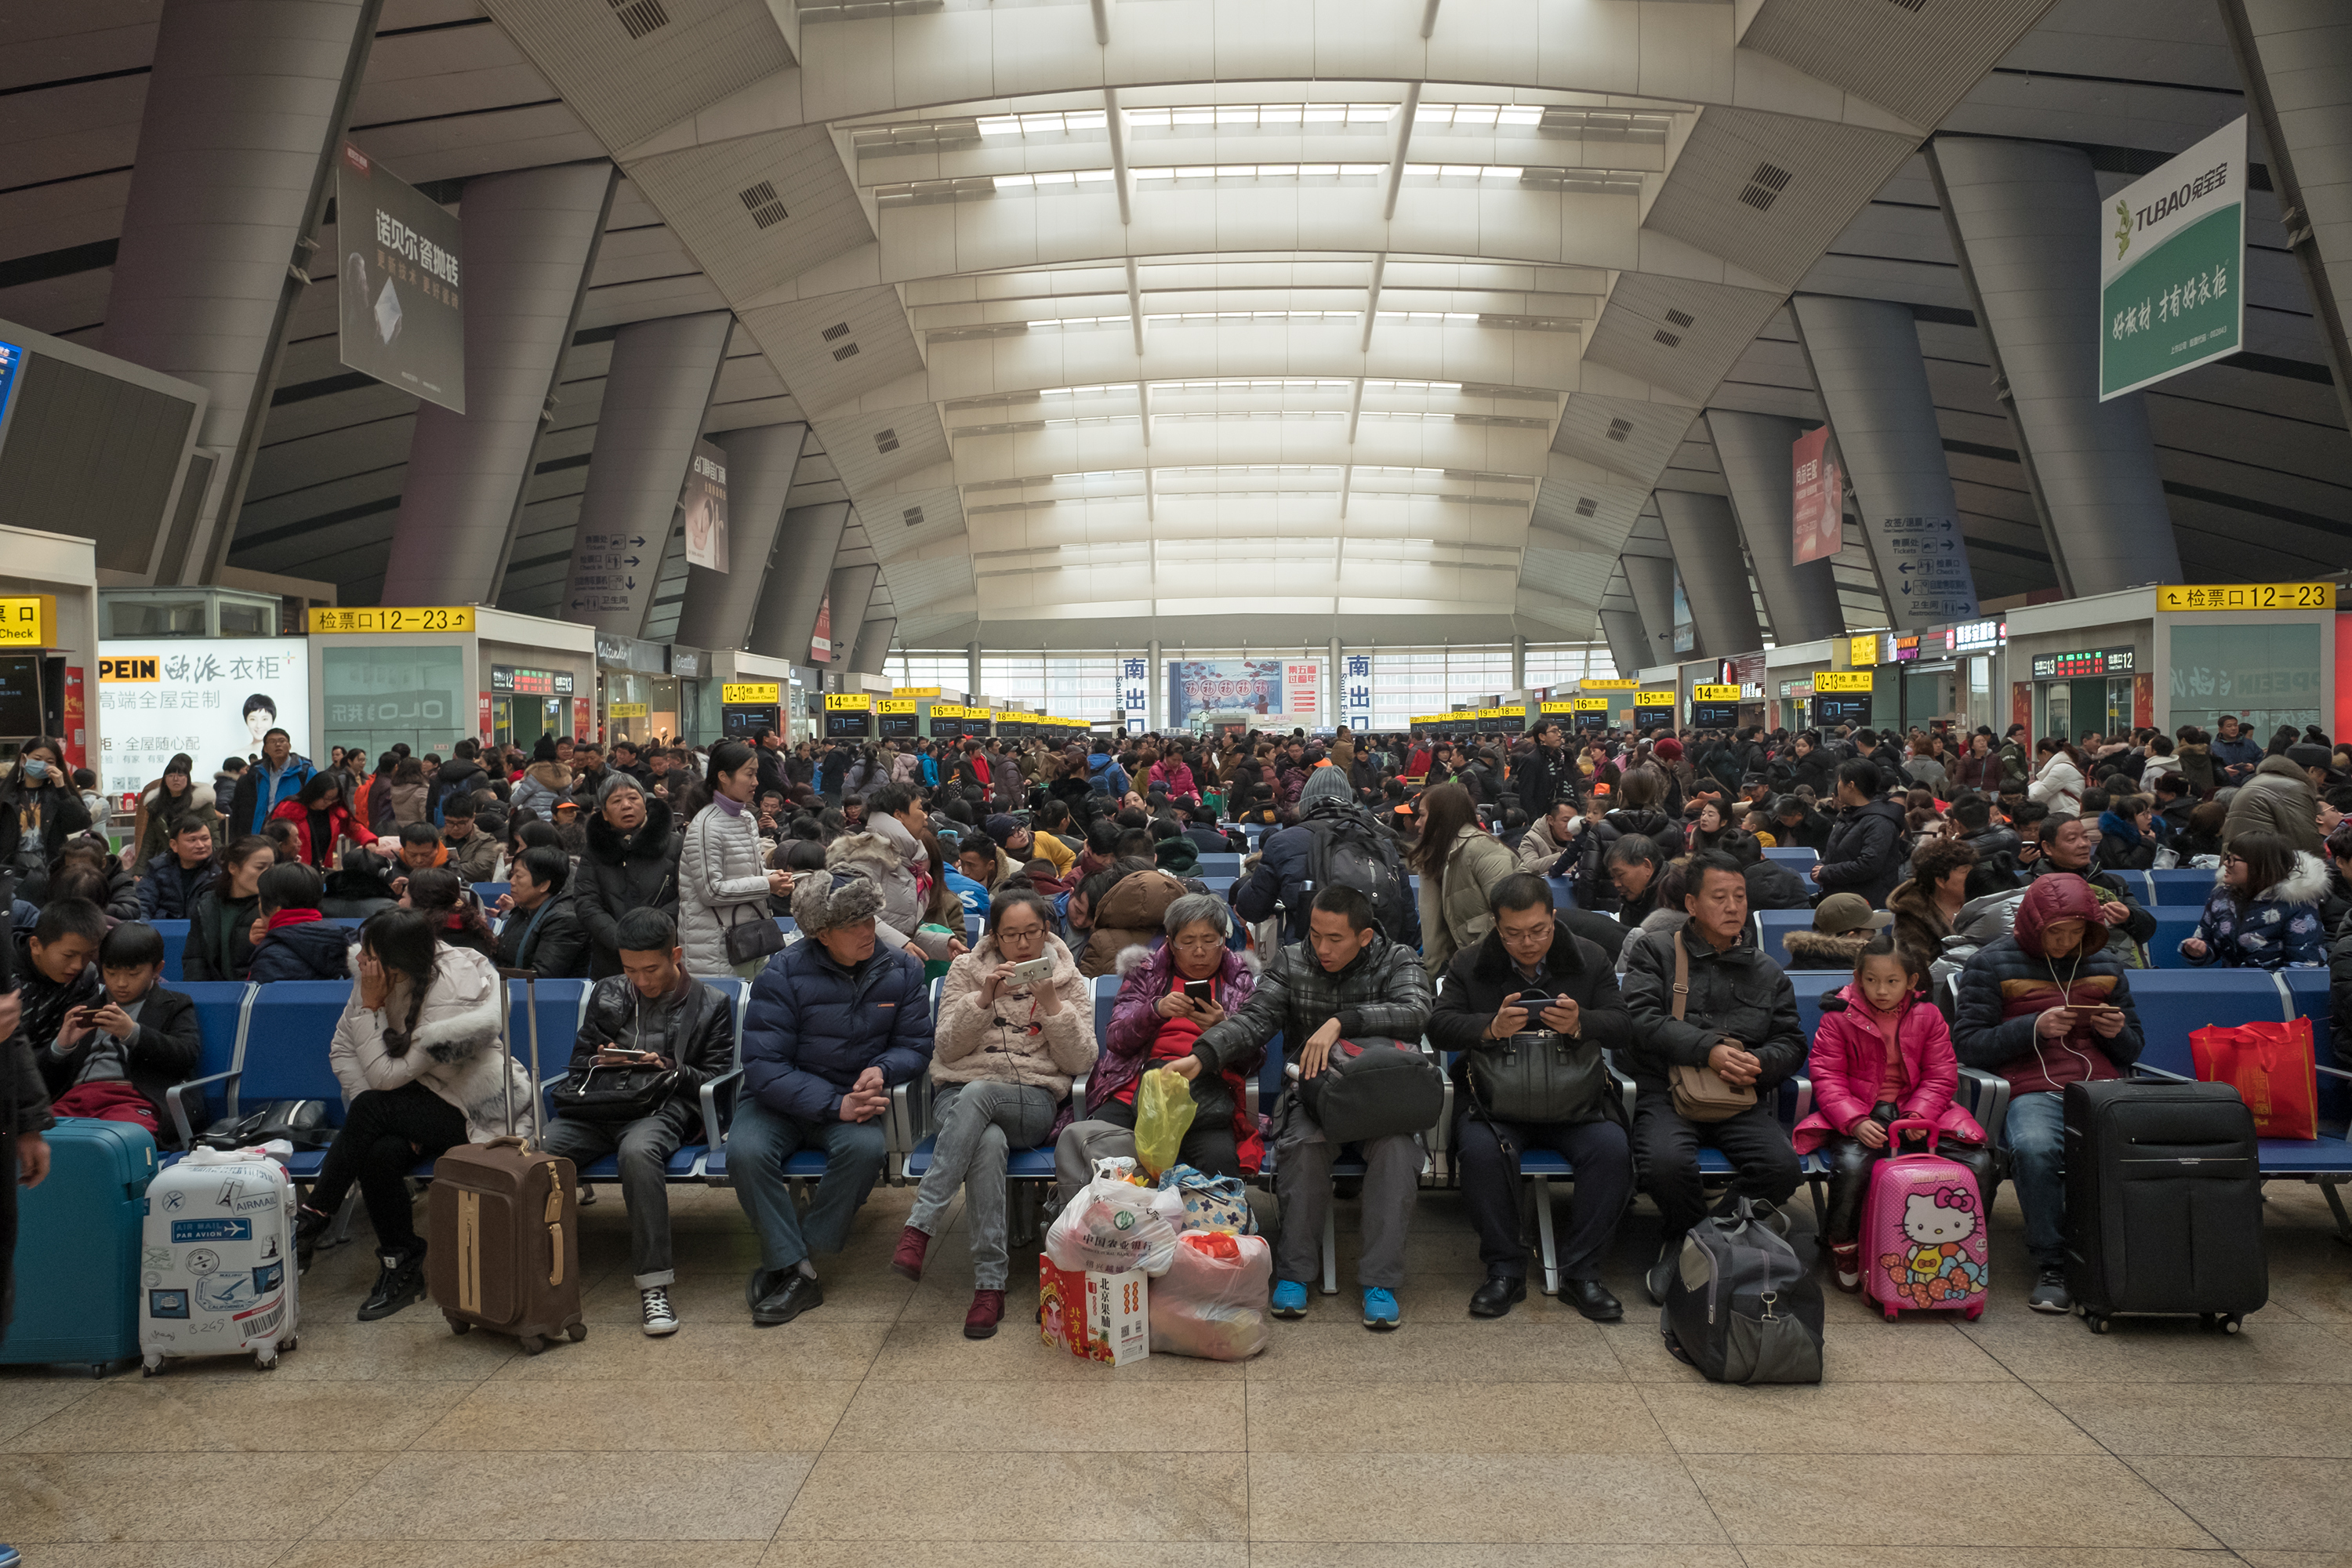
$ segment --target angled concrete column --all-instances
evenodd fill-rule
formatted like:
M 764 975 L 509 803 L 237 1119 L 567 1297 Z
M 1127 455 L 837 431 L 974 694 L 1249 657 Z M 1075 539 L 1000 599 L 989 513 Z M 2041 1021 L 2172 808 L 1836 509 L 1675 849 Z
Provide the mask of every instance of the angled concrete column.
M 967 666 L 968 693 L 973 695 L 980 694 L 982 679 L 982 643 L 974 639 L 967 647 Z
M 211 397 L 194 442 L 210 459 L 208 482 L 192 529 L 173 531 L 159 570 L 165 583 L 210 583 L 226 557 L 276 379 L 286 323 L 310 256 L 303 247 L 322 210 L 342 127 L 373 37 L 380 0 L 172 0 L 162 7 L 106 313 L 105 351 L 206 388 Z
M 836 566 L 828 578 L 826 595 L 830 604 L 830 628 L 833 644 L 838 654 L 834 667 L 838 669 L 854 668 L 855 644 L 865 621 L 865 613 L 880 574 L 877 565 Z
M 420 403 L 382 595 L 386 605 L 493 603 L 499 592 L 542 432 L 619 176 L 609 163 L 581 163 L 483 176 L 467 183 L 462 201 L 467 414 Z
M 753 619 L 750 650 L 755 653 L 804 666 L 810 663 L 815 621 L 826 592 L 830 572 L 849 518 L 850 505 L 845 500 L 790 509 L 783 517 Z
M 1637 671 L 1650 661 L 1644 656 L 1649 638 L 1637 610 L 1605 610 L 1600 611 L 1600 621 L 1619 679 L 1633 679 Z
M 2336 0 L 2221 0 L 2220 10 L 2238 56 L 2256 130 L 2281 207 L 2287 242 L 2304 270 L 2320 334 L 2347 424 L 2352 426 L 2352 347 L 2347 347 L 2347 321 L 2352 321 L 2352 11 Z
M 1702 656 L 1721 658 L 1761 648 L 1763 635 L 1756 616 L 1738 528 L 1726 498 L 1702 493 L 1660 489 L 1655 493 L 1662 519 L 1685 589 Z
M 877 618 L 866 618 L 860 626 L 848 667 L 856 672 L 877 675 L 883 674 L 897 625 L 897 616 L 892 616 Z
M 1619 558 L 1645 633 L 1639 668 L 1672 662 L 1676 658 L 1673 646 L 1674 612 L 1673 596 L 1675 562 L 1669 557 L 1626 554 Z
M 1797 563 L 1793 562 L 1791 445 L 1805 428 L 1798 420 L 1752 413 L 1710 409 L 1705 417 L 1730 491 L 1729 501 L 1778 644 L 1786 645 L 1835 636 L 1844 630 L 1844 619 L 1829 559 Z
M 579 516 L 562 617 L 629 637 L 641 636 L 675 518 L 678 498 L 724 357 L 732 325 L 731 313 L 715 312 L 634 322 L 621 328 L 615 338 Z
M 689 564 L 678 626 L 679 640 L 711 648 L 744 648 L 778 542 L 794 471 L 807 432 L 806 424 L 790 423 L 727 432 L 710 438 L 727 453 L 730 571 L 722 573 Z
M 1792 301 L 1800 333 L 1828 412 L 1836 451 L 1863 517 L 1865 541 L 1894 627 L 1903 631 L 1974 616 L 1978 600 L 1939 427 L 1912 313 L 1901 303 L 1803 294 Z
M 2073 596 L 2096 595 L 2147 583 L 2180 581 L 2180 565 L 2142 394 L 2098 401 L 2099 247 L 2103 215 L 2090 157 L 2074 146 L 1982 138 L 1937 138 L 1927 150 L 1958 254 L 1994 358 L 1994 369 L 2062 589 Z M 1844 426 L 1833 410 L 1832 421 L 1851 467 L 1853 456 Z

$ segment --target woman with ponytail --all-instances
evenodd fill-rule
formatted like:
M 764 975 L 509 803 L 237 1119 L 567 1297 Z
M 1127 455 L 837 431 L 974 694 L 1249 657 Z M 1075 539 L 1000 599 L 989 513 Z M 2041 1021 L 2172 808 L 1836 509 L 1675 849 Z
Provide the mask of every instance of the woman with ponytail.
M 330 1063 L 343 1089 L 346 1115 L 296 1222 L 297 1265 L 304 1268 L 352 1185 L 357 1183 L 374 1228 L 382 1271 L 358 1313 L 363 1322 L 388 1316 L 424 1298 L 424 1241 L 415 1232 L 407 1174 L 455 1145 L 528 1131 L 532 1088 L 499 1045 L 505 990 L 491 962 L 480 953 L 437 941 L 434 920 L 415 910 L 382 910 L 364 922 L 352 964 L 356 982 L 330 1044 Z

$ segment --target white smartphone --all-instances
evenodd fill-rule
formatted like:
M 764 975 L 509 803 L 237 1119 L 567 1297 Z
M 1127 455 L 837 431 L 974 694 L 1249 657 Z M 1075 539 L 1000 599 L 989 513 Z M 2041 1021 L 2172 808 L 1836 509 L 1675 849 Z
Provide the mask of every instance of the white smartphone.
M 1018 983 L 1028 983 L 1045 980 L 1053 974 L 1054 963 L 1051 956 L 1042 956 L 1035 959 L 1013 963 L 1011 967 L 1012 978 Z

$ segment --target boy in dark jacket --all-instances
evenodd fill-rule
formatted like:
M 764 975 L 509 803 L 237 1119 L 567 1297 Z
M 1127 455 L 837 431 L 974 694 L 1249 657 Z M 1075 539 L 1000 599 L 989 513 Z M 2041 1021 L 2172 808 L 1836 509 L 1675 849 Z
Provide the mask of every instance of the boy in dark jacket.
M 1489 899 L 1496 925 L 1479 944 L 1454 954 L 1426 1030 L 1438 1049 L 1462 1053 L 1454 1067 L 1456 1119 L 1451 1147 L 1487 1276 L 1470 1300 L 1472 1316 L 1500 1317 L 1526 1295 L 1527 1248 L 1520 1230 L 1517 1152 L 1530 1148 L 1554 1149 L 1567 1158 L 1576 1174 L 1567 1226 L 1559 1248 L 1559 1297 L 1593 1321 L 1618 1321 L 1622 1305 L 1600 1281 L 1601 1261 L 1633 1190 L 1633 1171 L 1622 1100 L 1598 1068 L 1599 1052 L 1626 1046 L 1631 1025 L 1607 954 L 1559 922 L 1546 879 L 1523 871 L 1498 881 Z M 1477 1065 L 1503 1049 L 1555 1050 L 1565 1043 L 1595 1061 L 1591 1101 L 1567 1118 L 1539 1124 L 1514 1120 L 1483 1095 Z M 1514 1005 L 1528 995 L 1546 999 L 1541 1008 Z
M 62 1034 L 75 1041 L 88 1026 L 81 1022 L 88 1010 L 100 1006 L 106 1000 L 95 961 L 108 929 L 107 917 L 95 904 L 81 899 L 61 897 L 43 907 L 34 926 L 15 931 L 13 957 L 20 1010 L 16 1032 L 28 1046 L 44 1079 L 43 1098 L 49 1096 L 48 1068 L 52 1048 Z
M 573 1083 L 619 1077 L 625 1069 L 652 1068 L 668 1075 L 667 1096 L 643 1115 L 604 1117 L 562 1111 L 550 1124 L 546 1150 L 582 1165 L 617 1153 L 624 1200 L 630 1221 L 632 1272 L 641 1298 L 641 1326 L 648 1336 L 672 1333 L 679 1323 L 667 1295 L 675 1278 L 667 1184 L 667 1163 L 683 1144 L 702 1136 L 700 1088 L 730 1070 L 734 1048 L 732 996 L 687 973 L 675 926 L 668 917 L 647 908 L 625 913 L 617 927 L 622 973 L 599 982 L 592 992 L 569 1067 Z
M 166 1092 L 195 1074 L 202 1043 L 194 1001 L 188 995 L 159 986 L 165 956 L 163 937 L 150 925 L 128 921 L 105 933 L 98 952 L 103 991 L 67 1011 L 53 1039 L 37 1054 L 55 1114 L 137 1122 L 166 1146 L 178 1147 L 183 1141 L 169 1119 Z M 189 1108 L 189 1126 L 201 1127 L 205 1121 L 201 1100 Z
M 726 1153 L 736 1195 L 761 1237 L 761 1260 L 746 1287 L 755 1325 L 782 1325 L 823 1301 L 812 1256 L 842 1250 L 852 1219 L 881 1173 L 886 1149 L 885 1118 L 892 1089 L 927 1068 L 933 1047 L 932 1020 L 920 962 L 902 950 L 878 948 L 874 936 L 882 894 L 871 879 L 810 875 L 795 881 L 792 909 L 803 940 L 772 957 L 755 983 L 744 1022 L 744 1089 Z M 804 1217 L 797 1209 L 785 1179 L 785 1163 L 803 1147 L 824 1151 L 828 1165 Z
M 1856 758 L 1839 764 L 1836 798 L 1841 809 L 1820 863 L 1811 868 L 1810 878 L 1824 892 L 1850 891 L 1861 895 L 1874 909 L 1882 908 L 1899 878 L 1900 868 L 1907 858 L 1903 807 L 1892 801 L 1872 798 L 1880 784 L 1895 777 L 1866 758 Z
M 1685 907 L 1691 919 L 1680 931 L 1646 932 L 1627 942 L 1622 990 L 1633 1025 L 1633 1042 L 1621 1058 L 1637 1089 L 1633 1131 L 1636 1164 L 1664 1218 L 1664 1245 L 1645 1283 L 1654 1300 L 1661 1304 L 1684 1237 L 1707 1213 L 1696 1151 L 1709 1142 L 1728 1159 L 1736 1171 L 1723 1205 L 1743 1196 L 1785 1204 L 1800 1180 L 1800 1162 L 1776 1112 L 1776 1087 L 1803 1062 L 1808 1049 L 1788 975 L 1757 948 L 1748 933 L 1747 883 L 1738 865 L 1720 854 L 1704 851 L 1688 861 Z M 1754 1089 L 1757 1102 L 1725 1120 L 1696 1122 L 1677 1111 L 1669 1081 L 1675 1066 L 1710 1069 L 1728 1084 Z M 1686 1004 L 1678 1018 L 1675 1005 L 1678 969 L 1687 968 Z
M 2052 870 L 2037 878 L 2022 897 L 2011 932 L 1987 943 L 1970 958 L 1959 979 L 1952 1039 L 1960 1065 L 1998 1072 L 2010 1081 L 2013 1096 L 2001 1131 L 2038 1277 L 2028 1296 L 2032 1310 L 2063 1314 L 2073 1306 L 2065 1287 L 2063 1086 L 2070 1081 L 2116 1079 L 2138 1058 L 2145 1042 L 2123 964 L 2111 950 L 2105 904 L 2080 876 Z
M 334 980 L 350 976 L 349 949 L 353 936 L 344 927 L 326 921 L 318 907 L 323 898 L 323 883 L 315 870 L 297 861 L 278 862 L 261 874 L 257 889 L 267 929 L 264 940 L 255 948 L 247 977 L 256 982 L 306 979 Z
M 171 826 L 165 850 L 151 859 L 136 891 L 141 921 L 188 919 L 195 900 L 209 884 L 214 874 L 213 838 L 209 825 L 194 815 L 184 816 Z

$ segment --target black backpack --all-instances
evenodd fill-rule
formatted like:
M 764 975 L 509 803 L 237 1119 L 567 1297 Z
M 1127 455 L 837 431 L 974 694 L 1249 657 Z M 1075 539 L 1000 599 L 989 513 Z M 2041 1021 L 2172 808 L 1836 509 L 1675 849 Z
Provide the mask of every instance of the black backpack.
M 1378 929 L 1390 940 L 1412 944 L 1419 925 L 1412 889 L 1394 840 L 1360 812 L 1342 811 L 1310 816 L 1300 825 L 1311 834 L 1307 868 L 1307 896 L 1328 885 L 1356 888 L 1371 902 Z

